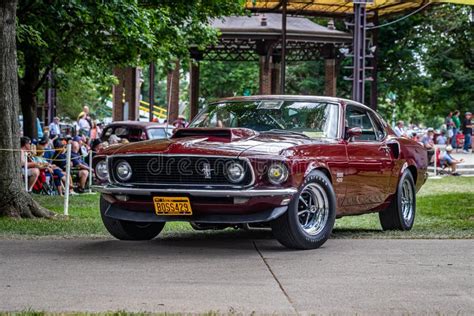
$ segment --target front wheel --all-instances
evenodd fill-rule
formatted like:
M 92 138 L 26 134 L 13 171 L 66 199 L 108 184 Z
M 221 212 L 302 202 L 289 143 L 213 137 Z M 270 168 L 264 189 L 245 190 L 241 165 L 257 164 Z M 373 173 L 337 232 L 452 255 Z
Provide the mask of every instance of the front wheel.
M 389 207 L 379 213 L 380 222 L 383 230 L 410 230 L 414 223 L 416 208 L 416 193 L 414 181 L 411 173 L 409 170 L 405 170 L 400 179 L 397 189 L 397 191 L 391 202 Z
M 291 202 L 287 212 L 272 222 L 271 225 L 273 233 L 277 240 L 286 247 L 296 249 L 315 249 L 324 244 L 331 234 L 335 222 L 336 212 L 336 200 L 334 191 L 332 185 L 326 175 L 320 171 L 314 171 L 308 175 L 300 189 Z
M 116 238 L 120 240 L 149 240 L 155 238 L 162 230 L 165 225 L 165 222 L 159 222 L 145 223 L 121 220 L 114 219 L 109 217 L 105 215 L 106 210 L 110 205 L 102 196 L 100 199 L 100 207 L 101 217 L 105 227 L 110 234 Z

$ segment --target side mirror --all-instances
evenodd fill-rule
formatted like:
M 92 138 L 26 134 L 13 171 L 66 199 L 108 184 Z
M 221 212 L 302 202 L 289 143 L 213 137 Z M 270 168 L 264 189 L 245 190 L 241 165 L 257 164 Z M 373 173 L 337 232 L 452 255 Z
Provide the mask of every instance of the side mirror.
M 346 140 L 349 140 L 353 138 L 353 137 L 357 137 L 361 135 L 362 135 L 362 129 L 359 127 L 355 127 L 348 129 L 346 132 Z

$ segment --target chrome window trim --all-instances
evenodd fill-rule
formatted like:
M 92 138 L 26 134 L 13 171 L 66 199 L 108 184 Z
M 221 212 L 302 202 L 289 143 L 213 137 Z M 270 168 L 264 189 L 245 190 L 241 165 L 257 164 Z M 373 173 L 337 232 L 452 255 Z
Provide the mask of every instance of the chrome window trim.
M 241 160 L 245 162 L 248 166 L 250 170 L 251 176 L 251 180 L 249 184 L 244 186 L 240 185 L 222 184 L 189 184 L 162 183 L 158 184 L 146 183 L 140 183 L 136 182 L 132 183 L 126 183 L 118 182 L 113 179 L 112 172 L 109 172 L 109 183 L 127 187 L 140 186 L 186 186 L 209 187 L 223 187 L 239 189 L 248 188 L 255 184 L 256 178 L 255 171 L 249 159 L 245 157 L 234 156 L 212 155 L 184 154 L 178 154 L 149 153 L 145 154 L 123 154 L 113 155 L 107 156 L 107 162 L 110 167 L 110 171 L 114 171 L 110 164 L 109 158 L 121 158 L 141 156 L 156 156 L 179 157 L 185 157 L 220 158 Z
M 320 100 L 317 98 L 308 99 L 295 97 L 296 98 L 286 99 L 282 98 L 277 100 L 285 102 L 299 102 L 318 103 L 328 105 L 333 105 L 337 107 L 337 118 L 336 125 L 337 123 L 336 137 L 324 137 L 318 138 L 308 137 L 311 139 L 324 139 L 339 140 L 342 136 L 342 127 L 340 123 L 341 117 L 343 118 L 343 111 L 341 102 L 339 99 L 331 100 L 322 99 Z M 204 108 L 200 110 L 190 123 L 188 127 L 195 128 L 201 128 L 192 126 L 195 121 L 202 113 L 202 112 L 206 111 L 208 106 L 213 105 L 237 103 L 246 102 L 274 101 L 276 100 L 265 98 L 264 97 L 260 99 L 250 100 L 225 100 L 214 102 L 207 104 Z M 242 127 L 228 127 L 231 128 L 244 128 Z M 212 129 L 217 127 L 206 127 Z M 225 106 L 231 106 L 230 104 Z

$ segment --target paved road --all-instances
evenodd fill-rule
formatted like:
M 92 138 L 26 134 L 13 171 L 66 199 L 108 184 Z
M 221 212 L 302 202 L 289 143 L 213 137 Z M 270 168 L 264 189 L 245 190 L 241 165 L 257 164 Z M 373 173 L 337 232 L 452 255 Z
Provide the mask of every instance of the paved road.
M 314 251 L 288 251 L 271 239 L 247 237 L 205 238 L 188 236 L 175 239 L 165 239 L 148 242 L 121 242 L 113 240 L 0 240 L 0 311 L 15 311 L 29 309 L 51 311 L 99 311 L 116 310 L 139 311 L 200 312 L 217 311 L 221 312 L 306 314 L 351 313 L 375 314 L 408 313 L 474 314 L 474 240 L 331 240 L 321 249 Z

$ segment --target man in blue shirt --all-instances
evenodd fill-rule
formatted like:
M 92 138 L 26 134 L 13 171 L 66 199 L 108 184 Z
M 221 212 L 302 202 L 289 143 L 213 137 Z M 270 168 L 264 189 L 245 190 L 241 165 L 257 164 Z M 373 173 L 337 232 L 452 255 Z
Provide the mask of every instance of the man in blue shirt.
M 441 164 L 445 164 L 451 168 L 451 174 L 454 176 L 460 176 L 460 175 L 457 171 L 456 173 L 457 165 L 457 164 L 462 163 L 464 160 L 462 158 L 458 160 L 454 158 L 451 154 L 453 149 L 451 145 L 447 145 L 445 151 L 441 158 Z
M 78 169 L 79 185 L 77 189 L 75 190 L 79 193 L 84 193 L 85 186 L 87 182 L 87 180 L 89 176 L 90 168 L 88 164 L 84 162 L 82 155 L 81 157 L 80 145 L 77 141 L 73 141 L 72 143 L 71 162 L 73 167 L 77 169 Z
M 50 138 L 53 139 L 54 139 L 61 134 L 59 123 L 60 120 L 59 117 L 54 117 L 53 121 L 54 122 L 50 123 L 49 128 Z

